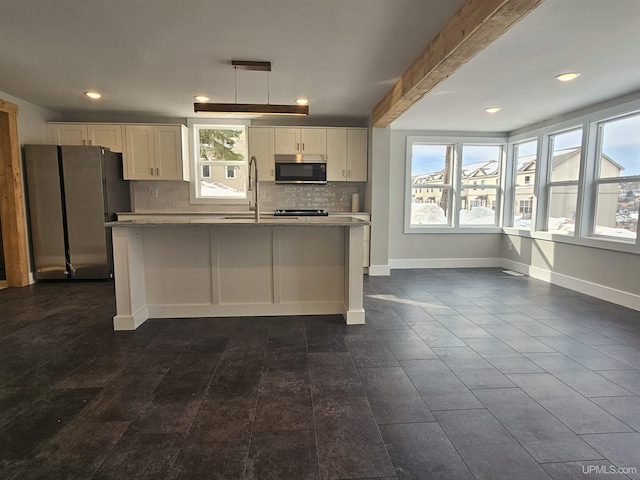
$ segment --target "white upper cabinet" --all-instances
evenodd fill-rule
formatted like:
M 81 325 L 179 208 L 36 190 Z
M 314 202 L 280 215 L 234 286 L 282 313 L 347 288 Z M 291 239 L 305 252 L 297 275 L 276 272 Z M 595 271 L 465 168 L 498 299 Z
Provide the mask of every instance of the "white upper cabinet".
M 363 182 L 367 181 L 367 129 L 360 129 L 331 128 L 327 130 L 327 181 L 342 181 Z
M 258 163 L 258 177 L 259 181 L 275 181 L 275 160 L 274 151 L 275 135 L 274 128 L 268 127 L 248 127 L 248 152 L 249 158 L 255 156 Z
M 123 152 L 123 125 L 119 124 L 95 124 L 73 123 L 46 123 L 46 129 L 47 139 L 50 143 L 58 145 L 77 145 L 100 146 L 107 148 L 114 152 Z
M 111 151 L 120 153 L 124 151 L 123 144 L 123 125 L 115 124 L 87 124 L 89 144 L 102 146 L 110 149 Z
M 347 130 L 342 128 L 331 128 L 327 130 L 327 181 L 347 181 Z
M 327 130 L 323 128 L 283 128 L 277 127 L 275 130 L 275 154 L 294 154 L 301 153 L 326 155 L 327 151 Z
M 354 181 L 363 182 L 367 181 L 367 130 L 363 129 L 347 129 L 347 181 Z
M 124 165 L 124 178 L 130 180 L 178 180 L 189 181 L 188 138 L 188 130 L 183 125 L 125 125 L 125 131 L 126 155 Z

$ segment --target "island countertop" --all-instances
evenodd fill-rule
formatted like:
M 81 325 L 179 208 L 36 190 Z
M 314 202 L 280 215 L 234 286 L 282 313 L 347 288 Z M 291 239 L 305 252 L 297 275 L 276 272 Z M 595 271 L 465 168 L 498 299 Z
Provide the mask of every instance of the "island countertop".
M 133 227 L 174 226 L 198 225 L 203 226 L 343 226 L 345 227 L 370 225 L 369 221 L 345 215 L 313 216 L 299 216 L 293 217 L 266 215 L 262 215 L 257 223 L 253 215 L 207 215 L 209 216 L 177 214 L 178 215 L 146 215 L 132 219 L 122 220 L 106 223 L 106 227 Z

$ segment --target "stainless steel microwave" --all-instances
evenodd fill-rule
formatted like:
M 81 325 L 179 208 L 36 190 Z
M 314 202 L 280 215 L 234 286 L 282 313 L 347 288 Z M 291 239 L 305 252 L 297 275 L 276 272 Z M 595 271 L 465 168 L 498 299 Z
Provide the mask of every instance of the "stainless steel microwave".
M 326 171 L 326 157 L 322 155 L 298 154 L 279 154 L 275 156 L 275 183 L 287 183 L 327 184 Z

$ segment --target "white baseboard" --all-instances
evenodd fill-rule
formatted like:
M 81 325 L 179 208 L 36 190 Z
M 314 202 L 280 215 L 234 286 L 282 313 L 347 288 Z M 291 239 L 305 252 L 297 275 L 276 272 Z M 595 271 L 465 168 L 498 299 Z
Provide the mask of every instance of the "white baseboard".
M 640 310 L 640 296 L 608 287 L 554 272 L 505 259 L 502 259 L 502 267 L 519 272 L 540 280 L 591 296 L 636 310 Z
M 388 276 L 390 275 L 390 271 L 391 269 L 389 265 L 370 265 L 368 268 L 368 272 L 369 276 Z
M 471 268 L 502 267 L 502 259 L 496 258 L 446 258 L 444 259 L 389 259 L 391 269 L 417 269 L 440 268 Z

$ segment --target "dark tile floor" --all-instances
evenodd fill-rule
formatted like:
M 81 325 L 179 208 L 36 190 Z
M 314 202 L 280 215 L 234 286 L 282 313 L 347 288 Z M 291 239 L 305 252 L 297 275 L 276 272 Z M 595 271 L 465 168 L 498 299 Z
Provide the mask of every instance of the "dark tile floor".
M 496 269 L 394 271 L 391 277 L 365 277 L 366 326 L 346 326 L 339 316 L 310 317 L 149 320 L 136 332 L 112 332 L 113 286 L 106 283 L 44 284 L 0 291 L 0 475 L 1 479 L 280 479 L 598 479 L 640 478 L 640 313 L 525 277 L 512 277 Z

